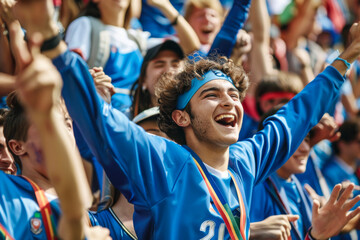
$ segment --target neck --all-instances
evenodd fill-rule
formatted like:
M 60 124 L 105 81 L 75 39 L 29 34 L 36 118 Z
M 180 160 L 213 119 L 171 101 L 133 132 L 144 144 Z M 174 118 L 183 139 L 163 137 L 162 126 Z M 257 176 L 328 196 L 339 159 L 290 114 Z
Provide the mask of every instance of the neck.
M 30 179 L 35 183 L 42 189 L 47 193 L 57 196 L 56 192 L 49 179 L 35 171 L 35 170 L 30 169 L 25 167 L 23 170 L 22 175 Z
M 119 198 L 112 208 L 114 212 L 116 215 L 129 231 L 134 235 L 136 235 L 133 223 L 134 205 L 133 205 L 127 201 L 127 199 L 121 194 Z
M 338 155 L 338 158 L 349 166 L 355 171 L 356 171 L 357 164 L 356 163 L 356 158 L 349 156 L 348 156 L 345 154 L 342 154 Z
M 118 27 L 122 27 L 123 29 L 125 22 L 124 23 L 125 18 L 126 10 L 123 10 L 119 12 L 113 12 L 109 11 L 104 14 L 102 14 L 101 20 L 104 24 L 109 25 L 115 26 Z
M 221 171 L 225 171 L 228 169 L 229 155 L 229 147 L 220 147 L 212 145 L 209 145 L 205 143 L 201 142 L 194 143 L 186 141 L 188 142 L 187 146 L 191 148 L 200 158 L 203 162 L 212 167 L 216 169 Z
M 291 181 L 291 176 L 292 174 L 288 172 L 281 168 L 276 171 L 276 172 L 279 177 L 287 181 Z

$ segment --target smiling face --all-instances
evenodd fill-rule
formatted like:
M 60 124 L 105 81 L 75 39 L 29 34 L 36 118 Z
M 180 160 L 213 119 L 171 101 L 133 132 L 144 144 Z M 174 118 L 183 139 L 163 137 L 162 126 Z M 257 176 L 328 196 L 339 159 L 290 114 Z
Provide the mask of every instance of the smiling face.
M 194 7 L 192 13 L 189 17 L 188 21 L 191 26 L 194 30 L 198 37 L 202 45 L 203 44 L 212 44 L 215 38 L 217 33 L 219 32 L 221 25 L 221 17 L 217 11 L 213 9 L 209 8 L 202 8 Z
M 285 179 L 287 179 L 293 174 L 297 174 L 304 173 L 306 169 L 306 166 L 310 152 L 310 139 L 308 135 L 302 142 L 298 148 L 295 152 L 289 159 L 277 172 L 279 176 Z
M 3 128 L 1 125 L 0 130 L 0 170 L 3 171 L 8 174 L 12 174 L 12 175 L 16 174 L 17 169 L 13 158 L 9 151 L 8 150 L 3 133 Z
M 203 144 L 207 144 L 220 147 L 227 147 L 236 142 L 241 128 L 243 115 L 243 109 L 240 100 L 238 90 L 229 82 L 225 80 L 212 80 L 201 87 L 194 95 L 190 101 L 191 110 L 190 117 L 191 122 L 184 134 L 191 139 L 191 140 Z
M 147 67 L 143 86 L 148 90 L 153 101 L 154 98 L 155 100 L 155 86 L 161 74 L 165 73 L 166 72 L 178 72 L 181 68 L 183 66 L 182 61 L 178 55 L 173 51 L 169 50 L 163 50 L 158 53 L 156 57 L 149 62 Z

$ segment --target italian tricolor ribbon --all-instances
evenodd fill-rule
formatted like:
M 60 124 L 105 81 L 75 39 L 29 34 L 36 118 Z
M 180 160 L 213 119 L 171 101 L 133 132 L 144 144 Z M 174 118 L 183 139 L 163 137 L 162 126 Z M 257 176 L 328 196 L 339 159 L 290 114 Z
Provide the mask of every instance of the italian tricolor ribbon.
M 34 190 L 35 194 L 40 210 L 41 213 L 46 234 L 48 240 L 57 240 L 57 236 L 54 218 L 51 209 L 50 204 L 46 196 L 45 197 L 45 192 L 34 182 L 28 178 L 24 176 L 22 176 L 23 178 L 29 182 L 32 186 Z
M 0 240 L 13 240 L 13 238 L 11 236 L 2 224 L 0 224 Z
M 233 174 L 229 171 L 231 177 L 234 183 L 237 192 L 240 209 L 240 223 L 236 222 L 235 217 L 234 217 L 229 205 L 224 198 L 221 193 L 219 189 L 204 165 L 201 160 L 196 160 L 198 159 L 193 158 L 200 173 L 203 178 L 208 189 L 211 197 L 212 198 L 217 209 L 223 219 L 228 230 L 230 236 L 232 240 L 246 240 L 245 234 L 246 214 L 245 207 L 241 193 L 239 187 L 235 178 Z

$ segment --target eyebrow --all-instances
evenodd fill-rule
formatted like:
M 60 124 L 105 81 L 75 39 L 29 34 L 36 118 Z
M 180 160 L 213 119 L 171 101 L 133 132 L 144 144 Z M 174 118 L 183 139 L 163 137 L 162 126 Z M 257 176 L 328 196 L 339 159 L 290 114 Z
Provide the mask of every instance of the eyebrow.
M 205 89 L 201 92 L 199 96 L 201 97 L 203 95 L 208 92 L 213 91 L 219 91 L 221 90 L 217 87 L 211 87 L 206 89 Z
M 211 87 L 207 89 L 205 89 L 201 92 L 199 96 L 201 97 L 202 95 L 210 91 L 220 91 L 220 88 L 216 87 Z M 232 87 L 228 89 L 227 92 L 235 92 L 239 93 L 239 92 L 236 88 Z

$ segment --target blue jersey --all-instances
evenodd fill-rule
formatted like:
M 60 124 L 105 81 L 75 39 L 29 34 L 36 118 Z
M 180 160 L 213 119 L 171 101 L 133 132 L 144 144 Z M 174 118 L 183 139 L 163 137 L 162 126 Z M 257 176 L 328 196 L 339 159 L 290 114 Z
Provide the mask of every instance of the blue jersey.
M 103 70 L 112 80 L 112 84 L 119 90 L 112 98 L 112 103 L 115 108 L 121 109 L 125 109 L 131 105 L 131 100 L 129 94 L 127 93 L 131 88 L 132 84 L 136 81 L 140 73 L 140 69 L 142 64 L 143 58 L 139 49 L 138 43 L 129 36 L 129 31 L 135 36 L 141 36 L 142 41 L 147 41 L 147 33 L 138 34 L 136 31 L 109 25 L 105 25 L 105 30 L 109 37 L 108 41 L 109 55 Z M 85 60 L 89 60 L 91 53 L 92 39 L 91 35 L 92 27 L 90 19 L 84 16 L 77 19 L 70 24 L 65 39 L 70 49 L 82 55 Z
M 18 176 L 7 175 L 0 170 L 0 223 L 4 225 L 10 234 L 15 239 L 27 240 L 28 239 L 47 239 L 43 222 L 40 211 L 33 188 L 28 181 Z M 50 203 L 56 227 L 60 216 L 60 206 L 57 198 L 46 195 Z
M 190 152 L 176 143 L 157 136 L 147 134 L 143 129 L 130 121 L 122 113 L 111 107 L 98 96 L 91 77 L 83 60 L 73 53 L 67 51 L 52 61 L 61 73 L 64 82 L 63 95 L 71 116 L 78 126 L 92 152 L 102 165 L 113 185 L 120 190 L 135 207 L 134 220 L 135 229 L 139 239 L 194 239 L 218 237 L 229 239 L 229 234 L 220 215 L 212 206 L 210 194 Z M 264 123 L 264 129 L 245 141 L 238 142 L 230 146 L 229 155 L 229 167 L 241 183 L 240 190 L 244 200 L 247 218 L 246 225 L 246 238 L 248 237 L 249 223 L 248 216 L 254 185 L 265 179 L 285 162 L 295 151 L 305 137 L 307 132 L 318 122 L 338 95 L 338 91 L 344 79 L 335 68 L 329 65 L 323 73 L 318 75 L 316 79 L 307 85 L 302 92 L 297 95 L 274 115 L 266 119 Z M 233 196 L 232 183 L 225 194 L 229 203 Z M 234 212 L 238 211 L 239 204 L 237 200 L 230 208 Z
M 210 55 L 215 52 L 221 55 L 223 55 L 229 58 L 235 45 L 237 38 L 238 31 L 243 28 L 246 20 L 247 20 L 249 8 L 250 8 L 251 0 L 234 0 L 233 5 L 228 14 L 219 32 L 215 38 L 213 43 L 209 52 Z
M 334 155 L 333 155 L 331 159 L 323 166 L 322 171 L 323 174 L 327 182 L 330 189 L 332 189 L 335 185 L 347 180 L 353 183 L 358 186 L 360 185 L 360 182 L 353 169 Z M 356 195 L 360 194 L 360 191 L 354 191 L 354 193 L 355 197 Z
M 241 130 L 239 134 L 239 141 L 252 137 L 257 131 L 258 129 L 259 122 L 254 119 L 246 113 L 244 111 L 242 126 Z
M 296 174 L 297 179 L 300 181 L 303 186 L 306 184 L 310 185 L 315 191 L 319 196 L 326 196 L 327 199 L 330 196 L 329 191 L 328 184 L 327 186 L 326 181 L 322 174 L 320 169 L 316 163 L 317 156 L 316 155 L 312 150 L 308 159 L 305 172 L 301 174 Z
M 353 169 L 352 170 L 350 166 L 348 166 L 334 155 L 333 154 L 329 161 L 327 162 L 326 162 L 322 169 L 323 176 L 324 176 L 329 187 L 331 190 L 337 184 L 347 180 L 353 183 L 358 186 L 359 186 L 360 182 L 355 173 Z M 339 234 L 331 239 L 342 240 L 354 239 L 350 236 L 350 234 Z M 358 229 L 357 231 L 353 231 L 353 233 L 352 234 L 357 235 L 357 239 L 360 238 L 360 232 Z M 354 191 L 353 193 L 355 197 L 356 196 L 360 194 L 360 191 Z M 353 208 L 354 209 L 360 205 L 358 202 Z
M 299 215 L 299 219 L 295 222 L 291 231 L 291 236 L 293 240 L 303 240 L 311 224 L 311 202 L 309 198 L 306 194 L 300 183 L 293 175 L 291 181 L 287 181 L 281 178 L 275 173 L 271 175 L 271 180 L 269 179 L 255 187 L 252 200 L 252 206 L 250 213 L 251 222 L 256 222 L 261 221 L 273 215 L 290 214 Z
M 109 208 L 102 211 L 96 213 L 90 212 L 89 213 L 89 218 L 92 226 L 100 226 L 108 228 L 110 231 L 110 235 L 112 239 L 125 240 L 133 240 L 137 239 L 124 225 L 116 215 L 111 208 Z
M 142 9 L 140 19 L 140 21 L 144 31 L 150 32 L 152 38 L 163 38 L 175 34 L 175 31 L 169 20 L 162 14 L 160 10 L 156 8 L 149 5 L 146 0 L 142 0 Z M 185 0 L 170 0 L 171 3 L 180 14 L 182 14 Z

